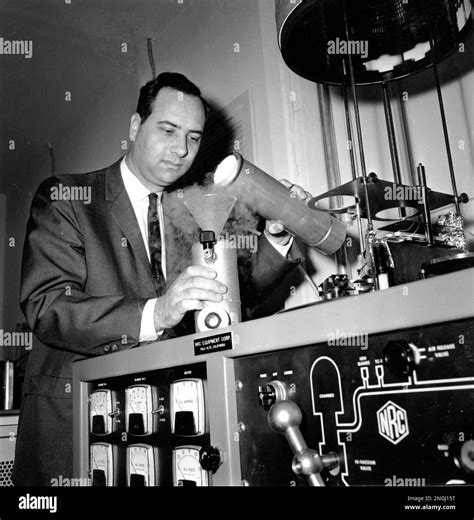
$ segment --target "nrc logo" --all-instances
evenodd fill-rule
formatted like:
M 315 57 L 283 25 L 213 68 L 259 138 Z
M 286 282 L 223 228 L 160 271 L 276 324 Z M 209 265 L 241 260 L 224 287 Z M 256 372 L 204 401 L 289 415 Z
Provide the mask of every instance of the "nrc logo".
M 407 414 L 405 410 L 391 401 L 389 401 L 377 411 L 377 415 L 378 429 L 380 434 L 389 441 L 396 445 L 409 434 Z

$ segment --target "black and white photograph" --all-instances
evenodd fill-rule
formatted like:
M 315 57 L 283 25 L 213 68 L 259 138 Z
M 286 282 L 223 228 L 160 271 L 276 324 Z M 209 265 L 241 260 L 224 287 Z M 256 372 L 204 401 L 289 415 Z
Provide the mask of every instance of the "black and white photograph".
M 376 495 L 397 518 L 424 516 L 472 519 L 474 475 L 474 44 L 471 0 L 0 0 L 0 498 L 0 519 L 90 517 L 100 512 L 126 515 L 121 502 L 131 507 L 128 517 L 167 498 L 179 517 L 208 508 L 230 515 L 232 497 L 241 515 L 257 516 L 248 501 L 286 502 L 297 515 L 299 501 L 318 510 L 340 507 L 340 517 L 375 514 L 367 505 Z M 198 487 L 221 488 L 224 506 L 210 505 L 216 498 Z

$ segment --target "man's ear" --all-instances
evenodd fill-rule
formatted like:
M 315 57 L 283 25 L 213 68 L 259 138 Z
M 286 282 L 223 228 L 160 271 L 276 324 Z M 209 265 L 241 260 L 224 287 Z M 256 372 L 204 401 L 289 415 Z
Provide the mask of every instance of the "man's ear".
M 141 122 L 141 118 L 138 113 L 134 113 L 131 117 L 130 123 L 129 136 L 131 142 L 134 142 L 140 126 Z

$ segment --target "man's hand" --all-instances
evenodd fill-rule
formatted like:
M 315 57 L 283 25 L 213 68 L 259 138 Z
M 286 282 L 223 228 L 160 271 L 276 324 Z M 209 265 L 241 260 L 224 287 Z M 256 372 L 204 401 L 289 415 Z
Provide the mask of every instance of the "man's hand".
M 173 327 L 181 321 L 187 311 L 194 310 L 201 310 L 204 306 L 204 301 L 218 302 L 222 301 L 223 295 L 228 291 L 227 286 L 215 280 L 217 273 L 213 270 L 209 268 L 201 266 L 190 266 L 182 273 L 178 277 L 171 285 L 163 296 L 159 297 L 156 302 L 154 312 L 154 324 L 157 331 Z
M 282 246 L 287 245 L 291 238 L 290 234 L 284 230 L 283 224 L 278 221 L 272 220 L 266 222 L 265 234 L 268 240 L 273 243 Z M 292 183 L 284 178 L 279 181 L 292 192 L 293 196 L 305 201 L 313 197 L 312 195 L 301 187 Z

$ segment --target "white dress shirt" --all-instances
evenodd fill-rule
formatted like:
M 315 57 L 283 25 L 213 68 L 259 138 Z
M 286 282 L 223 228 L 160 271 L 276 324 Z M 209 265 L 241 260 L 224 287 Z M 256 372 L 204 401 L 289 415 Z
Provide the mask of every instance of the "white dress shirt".
M 148 195 L 151 193 L 129 169 L 124 158 L 120 166 L 122 178 L 136 217 L 144 243 L 148 258 L 150 261 L 150 255 L 148 239 L 148 214 L 149 200 Z M 154 309 L 157 298 L 146 301 L 142 316 L 139 337 L 139 341 L 151 341 L 156 339 L 163 331 L 156 332 L 154 324 Z M 164 239 L 164 226 L 163 211 L 161 202 L 162 192 L 158 194 L 157 204 L 160 227 L 160 232 L 162 244 L 162 252 L 161 267 L 163 274 L 166 280 L 166 259 Z
M 149 200 L 148 196 L 150 192 L 132 172 L 127 165 L 124 157 L 120 165 L 122 179 L 136 216 L 147 254 L 150 261 L 150 256 L 148 240 L 148 214 Z M 157 298 L 147 300 L 142 314 L 139 338 L 139 342 L 156 340 L 164 331 L 156 331 L 154 324 L 154 309 Z M 166 247 L 164 239 L 165 235 L 162 201 L 162 192 L 158 192 L 157 208 L 160 227 L 160 231 L 162 247 L 161 269 L 166 280 Z M 291 247 L 293 240 L 293 236 L 289 243 L 284 246 L 277 245 L 270 241 L 273 246 L 282 256 L 286 257 Z

